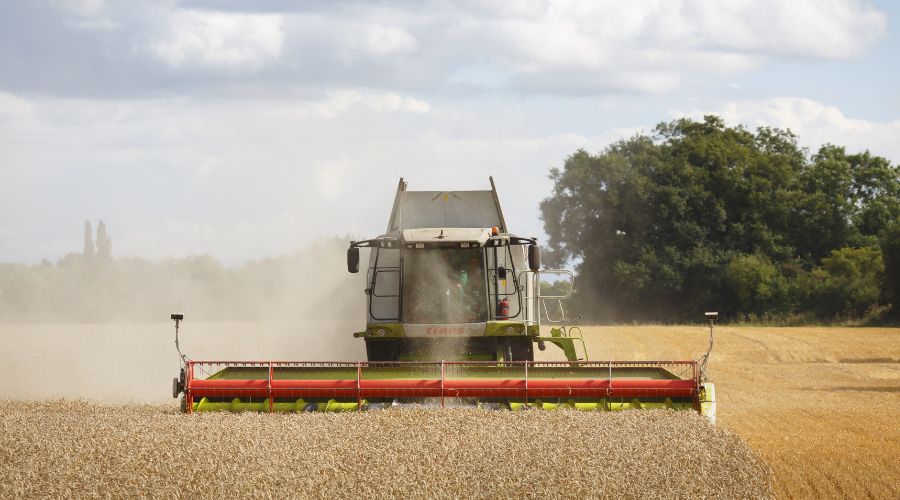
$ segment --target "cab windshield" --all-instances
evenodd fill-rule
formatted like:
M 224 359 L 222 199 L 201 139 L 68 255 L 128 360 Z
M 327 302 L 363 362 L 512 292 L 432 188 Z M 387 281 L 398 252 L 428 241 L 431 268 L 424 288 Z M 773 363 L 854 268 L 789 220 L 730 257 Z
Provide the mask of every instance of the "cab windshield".
M 446 248 L 409 250 L 405 252 L 403 263 L 403 304 L 404 322 L 424 324 L 453 324 L 482 322 L 487 321 L 487 306 L 485 293 L 484 266 L 481 248 Z

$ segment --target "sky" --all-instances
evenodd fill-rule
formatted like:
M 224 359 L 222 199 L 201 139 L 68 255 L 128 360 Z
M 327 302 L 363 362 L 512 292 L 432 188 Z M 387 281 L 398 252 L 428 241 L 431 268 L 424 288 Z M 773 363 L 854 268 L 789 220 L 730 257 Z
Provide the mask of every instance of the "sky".
M 788 127 L 813 151 L 826 141 L 900 161 L 900 42 L 897 3 L 855 0 L 539 1 L 216 1 L 0 0 L 0 261 L 33 263 L 82 249 L 82 222 L 105 220 L 116 256 L 159 258 L 209 254 L 231 264 L 287 253 L 328 236 L 375 237 L 385 230 L 398 179 L 404 177 L 412 190 L 487 189 L 493 175 L 511 232 L 524 236 L 544 237 L 538 204 L 552 189 L 548 173 L 579 148 L 600 153 L 609 143 L 651 130 L 658 122 L 715 113 L 732 125 Z

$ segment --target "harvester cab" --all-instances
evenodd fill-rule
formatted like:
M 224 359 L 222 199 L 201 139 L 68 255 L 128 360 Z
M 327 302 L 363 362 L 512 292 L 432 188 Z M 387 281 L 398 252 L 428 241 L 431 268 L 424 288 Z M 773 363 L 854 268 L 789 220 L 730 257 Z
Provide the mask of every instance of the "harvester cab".
M 386 233 L 373 239 L 351 242 L 348 252 L 348 271 L 359 272 L 359 248 L 370 248 L 366 279 L 367 311 L 366 330 L 354 334 L 365 341 L 368 360 L 381 362 L 446 360 L 451 361 L 534 361 L 534 344 L 553 343 L 562 348 L 568 360 L 578 362 L 575 339 L 563 325 L 546 338 L 541 336 L 541 309 L 549 310 L 540 292 L 542 277 L 569 278 L 567 289 L 571 292 L 572 273 L 564 270 L 540 270 L 540 249 L 535 238 L 524 238 L 508 232 L 492 178 L 490 191 L 409 191 L 401 178 Z
M 404 404 L 466 404 L 515 410 L 569 408 L 606 411 L 643 408 L 691 409 L 706 415 L 715 422 L 714 385 L 705 379 L 716 313 L 706 313 L 710 324 L 709 350 L 700 359 L 679 361 L 589 361 L 579 327 L 566 325 L 564 301 L 573 291 L 574 277 L 570 271 L 541 269 L 540 249 L 536 239 L 517 236 L 508 231 L 492 177 L 490 191 L 408 191 L 403 178 L 399 182 L 386 232 L 376 238 L 352 242 L 347 252 L 348 272 L 360 272 L 360 248 L 370 249 L 366 269 L 366 329 L 353 335 L 366 343 L 367 361 L 352 362 L 270 361 L 195 361 L 181 355 L 177 332 L 183 315 L 173 315 L 181 364 L 180 376 L 173 381 L 173 395 L 182 395 L 182 411 L 354 411 Z M 561 349 L 566 361 L 534 361 L 534 346 L 543 351 L 548 343 Z

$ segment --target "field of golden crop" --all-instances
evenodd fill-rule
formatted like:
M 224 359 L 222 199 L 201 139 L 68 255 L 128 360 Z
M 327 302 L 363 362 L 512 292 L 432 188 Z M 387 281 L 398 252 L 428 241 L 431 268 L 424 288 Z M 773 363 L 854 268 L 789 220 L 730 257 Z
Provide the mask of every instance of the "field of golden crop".
M 130 405 L 116 406 L 62 402 L 5 404 L 0 409 L 0 498 L 126 496 L 213 498 L 247 497 L 302 498 L 590 498 L 683 497 L 701 493 L 708 498 L 769 497 L 771 492 L 768 469 L 732 431 L 713 427 L 698 414 L 663 410 L 607 414 L 570 411 L 533 411 L 520 413 L 462 408 L 403 408 L 356 413 L 248 414 L 176 414 L 173 406 Z
M 782 328 L 726 327 L 716 328 L 715 345 L 710 366 L 710 377 L 716 384 L 720 425 L 734 429 L 774 470 L 776 493 L 781 497 L 806 498 L 840 497 L 849 498 L 900 498 L 900 329 L 815 327 Z M 590 359 L 689 359 L 704 351 L 708 331 L 705 327 L 628 326 L 583 328 Z
M 186 417 L 174 414 L 176 404 L 168 395 L 170 380 L 178 371 L 169 323 L 148 324 L 0 326 L 0 426 L 0 491 L 0 497 L 37 493 L 38 484 L 49 497 L 65 493 L 65 485 L 81 485 L 75 479 L 101 478 L 72 494 L 205 492 L 209 495 L 252 492 L 286 492 L 293 481 L 310 481 L 300 489 L 320 497 L 346 488 L 373 493 L 339 475 L 368 469 L 387 489 L 396 470 L 404 472 L 403 487 L 423 494 L 463 494 L 462 478 L 440 464 L 448 460 L 464 469 L 468 484 L 497 484 L 526 496 L 596 493 L 668 496 L 765 496 L 766 467 L 772 468 L 777 496 L 800 498 L 845 497 L 900 498 L 900 329 L 718 327 L 709 373 L 717 388 L 720 428 L 706 436 L 700 417 L 638 414 L 492 413 L 321 415 L 209 415 Z M 353 326 L 270 323 L 185 323 L 181 345 L 194 358 L 361 359 L 364 351 L 348 336 Z M 584 327 L 584 334 L 591 359 L 650 360 L 691 359 L 705 350 L 708 329 L 698 326 Z M 541 463 L 538 486 L 525 487 L 521 469 Z M 113 406 L 71 402 L 41 403 L 59 397 L 106 401 Z M 559 359 L 552 345 L 540 357 Z M 512 469 L 495 469 L 505 455 Z M 509 491 L 478 486 L 502 497 Z M 755 463 L 750 451 L 765 459 L 767 466 Z M 413 456 L 428 457 L 425 470 Z M 372 445 L 391 435 L 390 444 Z M 303 466 L 316 474 L 302 477 Z

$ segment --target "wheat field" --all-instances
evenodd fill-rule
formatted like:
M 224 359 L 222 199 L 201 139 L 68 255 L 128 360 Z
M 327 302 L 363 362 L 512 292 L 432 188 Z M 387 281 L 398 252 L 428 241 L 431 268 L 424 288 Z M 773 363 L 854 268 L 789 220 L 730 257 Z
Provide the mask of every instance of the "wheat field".
M 128 496 L 214 498 L 230 497 L 391 498 L 575 498 L 596 497 L 615 498 L 704 496 L 712 498 L 767 497 L 772 495 L 768 469 L 732 431 L 713 427 L 697 414 L 662 410 L 611 414 L 566 411 L 518 413 L 461 408 L 395 409 L 343 414 L 176 414 L 172 406 L 135 405 L 116 406 L 61 401 L 2 406 L 0 418 L 0 498 Z
M 735 430 L 773 469 L 777 496 L 784 498 L 900 498 L 900 328 L 797 327 L 793 328 L 731 327 L 717 327 L 709 375 L 716 385 L 719 425 Z M 689 359 L 705 351 L 709 328 L 699 326 L 628 326 L 583 328 L 590 359 Z
M 900 329 L 718 327 L 709 373 L 717 388 L 719 426 L 712 431 L 698 415 L 649 412 L 594 414 L 439 411 L 340 415 L 176 415 L 176 403 L 166 394 L 177 369 L 169 324 L 0 326 L 0 406 L 0 497 L 77 495 L 198 495 L 251 494 L 263 497 L 299 487 L 306 496 L 348 496 L 342 489 L 395 497 L 401 484 L 408 496 L 512 496 L 676 496 L 763 497 L 769 495 L 769 468 L 775 495 L 783 498 L 900 497 Z M 291 341 L 309 328 L 301 325 L 246 323 L 187 324 L 182 346 L 197 358 L 252 357 L 330 358 L 330 339 Z M 700 326 L 614 326 L 582 328 L 590 359 L 663 360 L 695 358 L 706 349 L 708 329 Z M 378 480 L 364 485 L 350 481 L 361 470 Z M 545 359 L 560 359 L 552 346 L 538 354 Z M 351 348 L 336 353 L 334 359 L 359 357 Z M 71 401 L 82 397 L 102 404 Z

